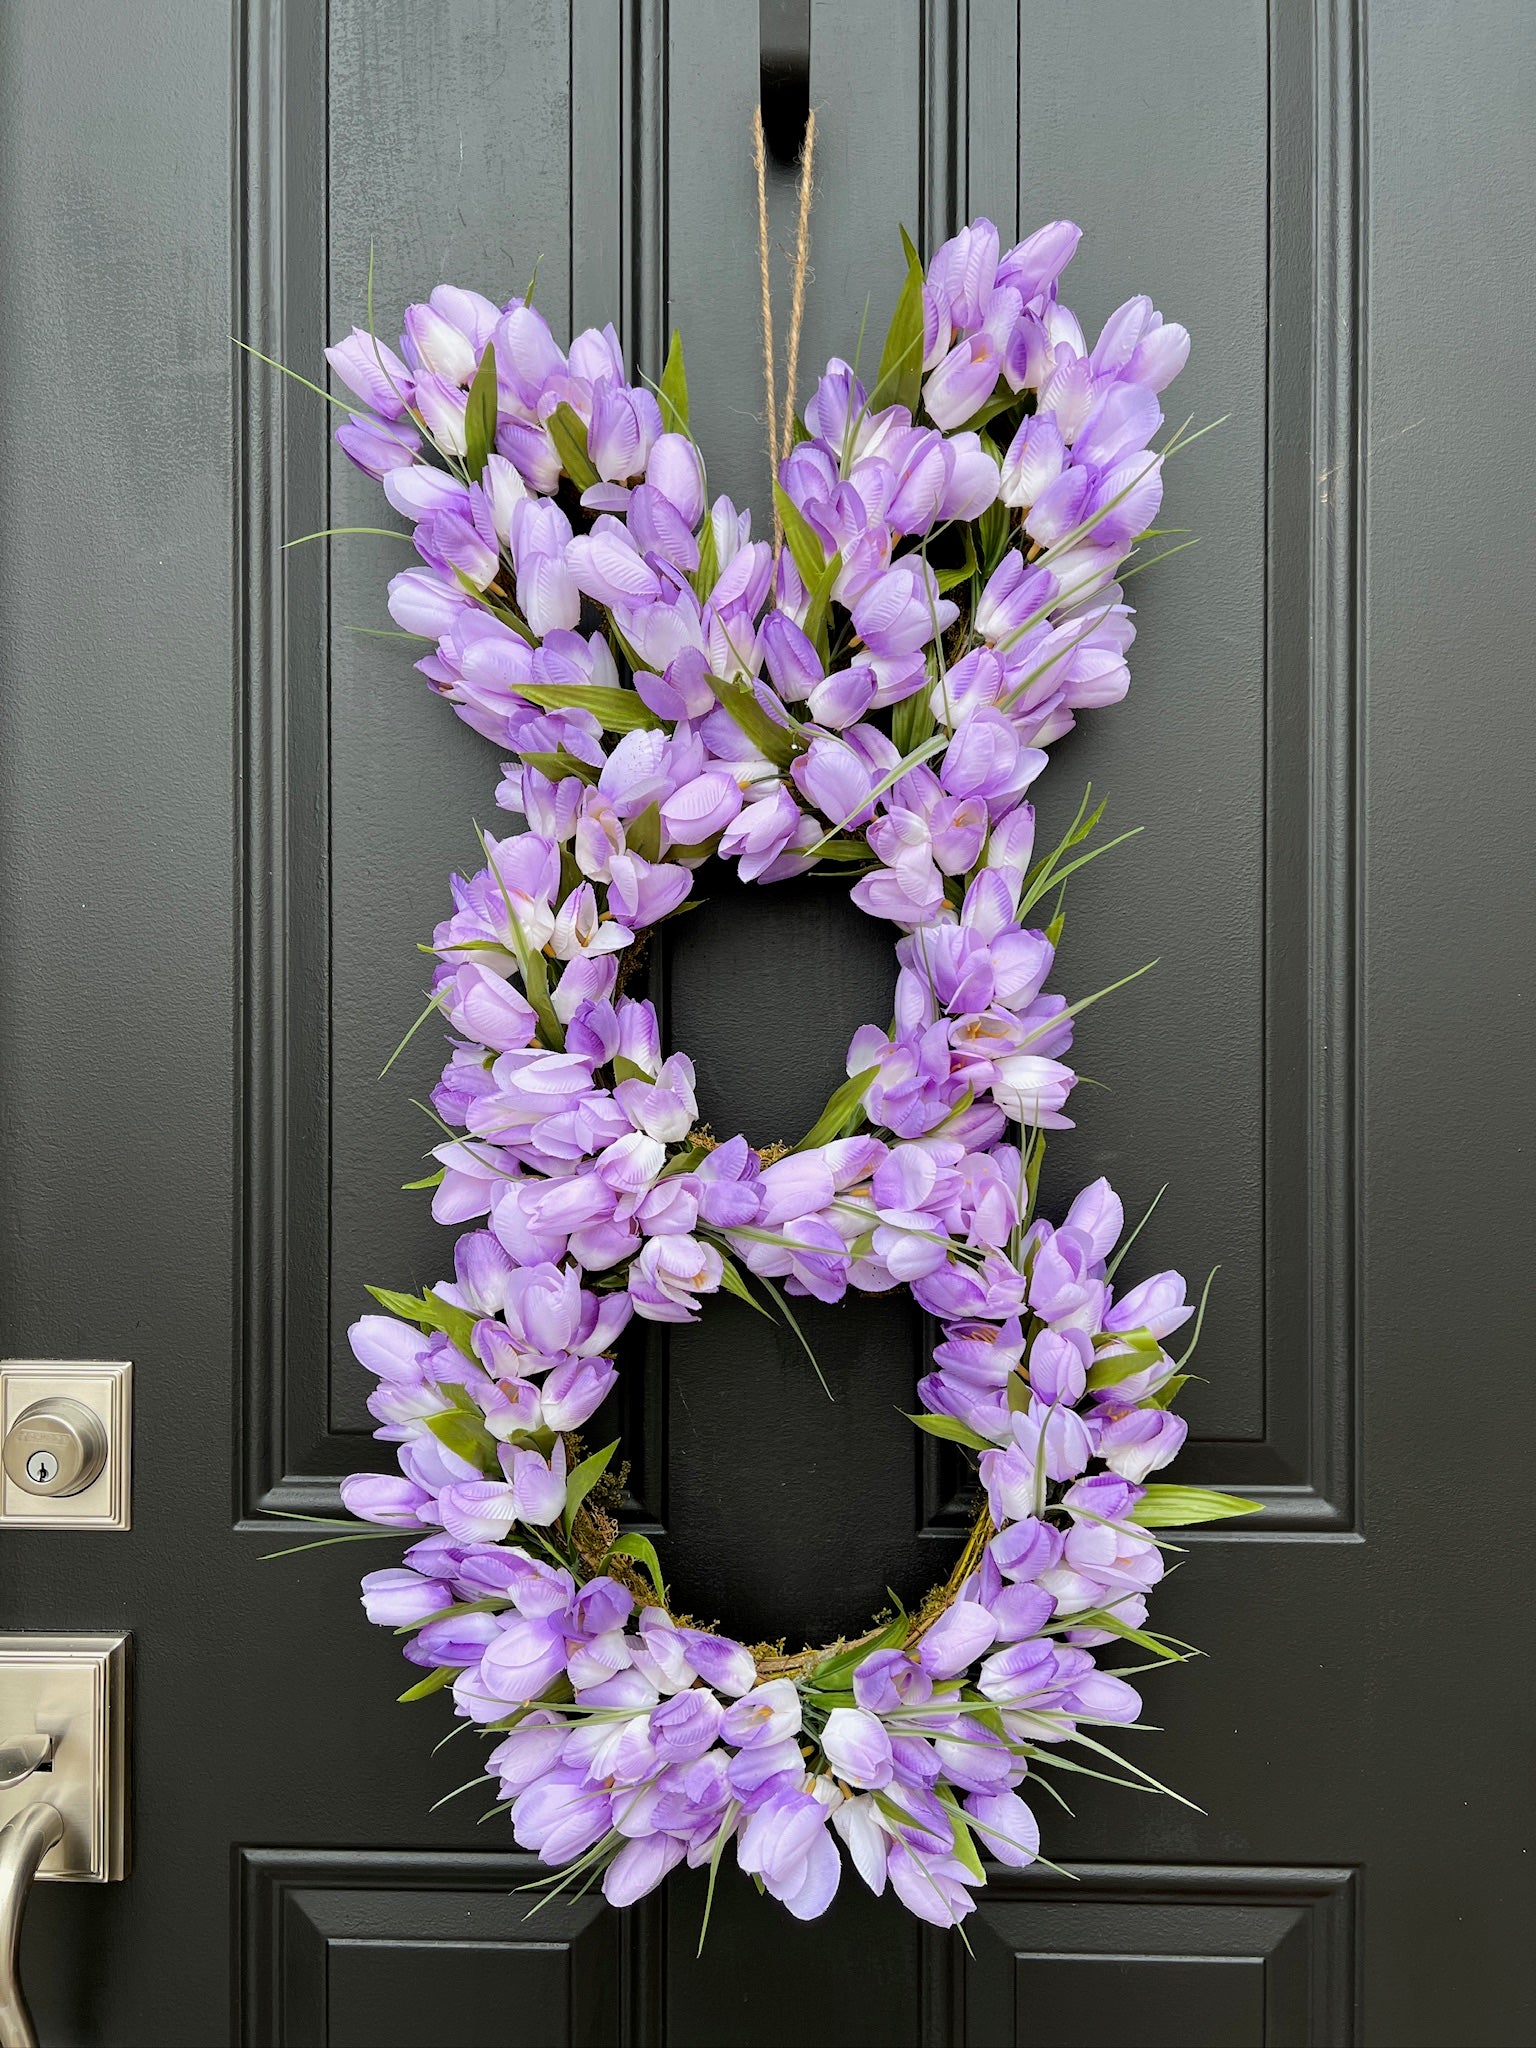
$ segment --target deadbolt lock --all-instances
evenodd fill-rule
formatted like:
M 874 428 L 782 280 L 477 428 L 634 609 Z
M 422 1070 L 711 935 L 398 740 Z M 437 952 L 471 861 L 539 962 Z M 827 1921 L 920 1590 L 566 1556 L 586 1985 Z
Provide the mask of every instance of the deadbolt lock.
M 91 1484 L 105 1465 L 108 1447 L 107 1433 L 99 1416 L 77 1399 L 59 1397 L 33 1402 L 11 1423 L 4 1436 L 3 1467 L 14 1484 L 32 1494 L 54 1497 L 74 1495 Z
M 40 1528 L 121 1529 L 129 1527 L 129 1488 L 131 1367 L 126 1363 L 0 1359 L 0 1525 Z

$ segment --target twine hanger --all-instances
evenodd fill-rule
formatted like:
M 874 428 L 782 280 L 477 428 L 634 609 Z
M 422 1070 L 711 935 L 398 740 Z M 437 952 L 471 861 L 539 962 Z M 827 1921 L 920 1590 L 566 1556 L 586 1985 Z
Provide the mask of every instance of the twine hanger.
M 808 268 L 816 116 L 813 109 L 808 113 L 800 161 L 797 232 L 793 263 L 782 423 L 775 386 L 775 363 L 767 190 L 766 149 L 761 105 L 753 113 L 753 152 L 757 190 L 758 235 L 766 404 L 766 435 L 771 483 L 776 481 L 779 465 L 792 450 L 794 429 L 794 399 Z M 773 517 L 775 558 L 782 545 L 782 527 L 775 499 Z

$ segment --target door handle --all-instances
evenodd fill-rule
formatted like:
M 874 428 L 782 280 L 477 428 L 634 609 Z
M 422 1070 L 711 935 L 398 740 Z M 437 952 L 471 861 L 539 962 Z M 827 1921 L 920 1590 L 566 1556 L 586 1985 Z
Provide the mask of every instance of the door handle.
M 40 1799 L 26 1806 L 0 1829 L 0 2048 L 38 2048 L 20 1978 L 19 1947 L 23 1913 L 40 1862 L 64 1837 L 64 1820 L 57 1808 Z
M 125 1877 L 127 1865 L 126 1819 L 128 1637 L 121 1635 L 0 1634 L 0 2048 L 38 2048 L 19 1973 L 19 1943 L 27 1900 L 34 1881 L 109 1882 Z

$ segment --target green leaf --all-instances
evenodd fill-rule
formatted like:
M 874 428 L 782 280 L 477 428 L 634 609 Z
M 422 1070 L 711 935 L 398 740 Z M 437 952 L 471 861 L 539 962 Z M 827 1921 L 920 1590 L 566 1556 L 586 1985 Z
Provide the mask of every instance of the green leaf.
M 407 1321 L 416 1323 L 424 1328 L 432 1328 L 424 1299 L 391 1290 L 368 1286 L 367 1290 L 386 1312 Z
M 980 1451 L 996 1448 L 990 1441 L 977 1433 L 956 1417 L 924 1413 L 908 1413 L 907 1419 L 930 1435 Z
M 545 709 L 580 709 L 591 713 L 608 732 L 625 733 L 636 730 L 661 728 L 663 723 L 633 690 L 585 684 L 547 684 L 519 683 L 516 693 Z
M 603 1474 L 618 1446 L 619 1439 L 583 1460 L 567 1477 L 566 1504 L 562 1520 L 566 1535 L 570 1534 L 579 1508 Z
M 484 1596 L 477 1599 L 452 1603 L 426 1616 L 394 1629 L 393 1633 L 396 1637 L 414 1633 L 425 1624 L 458 1617 L 466 1614 L 504 1612 L 510 1603 L 506 1599 L 496 1596 Z
M 517 633 L 526 642 L 532 644 L 535 638 L 531 629 L 515 610 L 495 598 L 462 569 L 455 568 L 453 573 L 458 586 L 471 600 L 491 613 L 501 622 Z
M 579 489 L 584 490 L 598 481 L 598 474 L 589 456 L 586 427 L 568 403 L 561 402 L 549 418 L 547 425 L 564 470 Z
M 837 1089 L 812 1128 L 793 1149 L 797 1153 L 829 1142 L 840 1134 L 854 1111 L 859 1108 L 869 1087 L 879 1070 L 873 1067 L 852 1076 Z
M 439 1168 L 435 1173 L 402 1185 L 402 1191 L 419 1191 L 439 1187 L 446 1175 L 446 1168 Z
M 487 591 L 478 592 L 479 603 L 489 611 L 502 623 L 506 625 L 530 645 L 534 643 L 535 637 L 531 628 L 511 606 L 495 598 Z
M 774 500 L 793 561 L 807 592 L 815 591 L 826 569 L 826 556 L 822 542 L 802 512 L 779 483 L 774 483 Z
M 568 777 L 574 777 L 591 786 L 597 782 L 600 770 L 570 755 L 563 750 L 551 752 L 525 751 L 518 756 L 522 761 L 557 782 Z
M 1105 1278 L 1112 1278 L 1126 1255 L 1156 1210 L 1163 1196 L 1168 1191 L 1166 1182 L 1151 1202 L 1134 1228 L 1121 1241 L 1112 1259 L 1108 1261 L 1105 1270 Z
M 952 1790 L 947 1784 L 942 1783 L 936 1788 L 938 1797 L 948 1812 L 956 1857 L 974 1877 L 978 1883 L 986 1883 L 985 1872 L 972 1839 L 969 1827 Z
M 722 1285 L 725 1290 L 745 1303 L 767 1319 L 772 1320 L 768 1310 L 752 1295 L 743 1275 L 732 1259 L 721 1252 Z
M 977 523 L 977 534 L 983 571 L 989 575 L 997 566 L 1006 549 L 1010 528 L 1010 509 L 1000 498 L 984 511 Z
M 1175 1374 L 1156 1391 L 1138 1405 L 1145 1407 L 1169 1408 L 1181 1390 L 1195 1376 L 1187 1374 Z
M 1087 1386 L 1090 1392 L 1117 1384 L 1134 1373 L 1142 1371 L 1162 1355 L 1161 1344 L 1148 1330 L 1140 1329 L 1115 1338 L 1116 1347 L 1113 1352 L 1096 1358 L 1088 1373 Z
M 646 1069 L 636 1062 L 623 1055 L 616 1055 L 612 1063 L 616 1083 L 634 1079 L 650 1084 L 654 1078 Z
M 483 475 L 488 455 L 494 447 L 497 424 L 497 369 L 493 344 L 488 342 L 468 393 L 465 424 L 466 444 L 466 468 L 471 481 L 479 481 Z
M 1020 403 L 1019 395 L 1005 388 L 981 405 L 964 423 L 962 431 L 981 431 L 995 419 Z
M 1185 1646 L 1175 1647 L 1172 1642 L 1120 1619 L 1112 1611 L 1100 1609 L 1080 1616 L 1075 1615 L 1071 1618 L 1075 1627 L 1102 1628 L 1146 1650 L 1161 1661 L 1170 1662 L 1186 1661 L 1189 1652 Z
M 902 699 L 894 708 L 892 714 L 891 738 L 899 753 L 904 757 L 918 749 L 934 735 L 936 727 L 929 688 L 925 687 Z
M 790 1328 L 808 1359 L 824 1392 L 829 1400 L 835 1399 L 814 1351 L 786 1296 L 777 1286 L 774 1280 L 764 1275 L 758 1275 L 760 1283 L 773 1301 L 785 1323 Z
M 838 1651 L 813 1667 L 806 1680 L 822 1691 L 841 1691 L 850 1686 L 855 1672 L 864 1659 L 881 1650 L 905 1645 L 911 1626 L 910 1617 L 902 1614 L 875 1635 L 854 1647 Z
M 869 410 L 897 403 L 916 413 L 921 387 L 924 325 L 922 261 L 904 227 L 902 237 L 909 265 L 898 297 L 882 352 L 876 382 L 870 396 Z
M 939 572 L 936 579 L 940 592 L 946 592 L 971 578 L 977 569 L 977 560 L 969 526 L 961 529 L 964 559 L 959 565 Z
M 706 679 L 713 693 L 759 752 L 781 769 L 786 768 L 805 747 L 794 735 L 769 717 L 748 685 L 736 680 L 728 681 L 706 673 Z
M 810 589 L 808 605 L 803 629 L 807 638 L 815 644 L 824 664 L 829 658 L 826 625 L 828 609 L 835 583 L 842 570 L 842 556 L 839 550 L 830 558 L 816 582 Z
M 683 348 L 679 331 L 673 330 L 667 357 L 657 392 L 664 432 L 690 433 L 688 390 Z
M 409 1687 L 398 1696 L 399 1703 L 408 1703 L 427 1697 L 451 1685 L 458 1675 L 458 1667 L 446 1666 L 436 1668 L 421 1680 Z
M 698 535 L 699 562 L 689 581 L 701 600 L 707 599 L 719 578 L 720 570 L 715 524 L 707 507 Z
M 1205 1312 L 1216 1273 L 1221 1269 L 1217 1268 L 1212 1269 L 1203 1288 L 1194 1327 L 1189 1344 L 1177 1359 L 1177 1365 L 1182 1369 L 1193 1355 L 1201 1336 Z
M 478 1318 L 471 1312 L 445 1301 L 430 1289 L 424 1295 L 424 1320 L 429 1328 L 442 1331 L 464 1355 L 478 1363 L 471 1339 L 472 1331 Z
M 445 1447 L 481 1470 L 491 1473 L 498 1471 L 497 1445 L 482 1421 L 456 1408 L 446 1413 L 432 1415 L 425 1418 L 428 1428 Z
M 1147 1487 L 1143 1498 L 1125 1519 L 1142 1527 L 1174 1527 L 1219 1520 L 1261 1512 L 1263 1504 L 1219 1491 L 1174 1485 L 1154 1484 Z
M 653 801 L 640 814 L 626 822 L 624 830 L 625 841 L 630 851 L 653 863 L 660 859 L 661 836 L 659 802 Z
M 609 1555 L 617 1554 L 633 1558 L 643 1564 L 660 1600 L 665 1603 L 667 1597 L 658 1555 L 650 1538 L 637 1532 L 627 1532 L 616 1539 L 609 1547 Z
M 696 1957 L 702 1957 L 710 1919 L 718 1869 L 726 1843 L 733 1831 L 741 1807 L 734 1801 L 727 1805 L 714 1841 L 708 1865 L 709 1877 Z M 759 1893 L 763 1889 L 759 1881 Z

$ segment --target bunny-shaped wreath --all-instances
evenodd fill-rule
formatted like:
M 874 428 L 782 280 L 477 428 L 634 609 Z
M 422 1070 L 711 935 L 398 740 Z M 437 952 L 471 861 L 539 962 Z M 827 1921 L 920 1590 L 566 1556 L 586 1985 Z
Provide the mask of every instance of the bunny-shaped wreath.
M 457 1713 L 497 1737 L 487 1762 L 523 1846 L 626 1905 L 683 1861 L 716 1869 L 725 1848 L 798 1918 L 825 1911 L 841 1879 L 840 1839 L 862 1879 L 938 1925 L 969 1912 L 986 1856 L 1020 1866 L 1037 1856 L 1040 1830 L 1018 1787 L 1057 1766 L 1151 1781 L 1089 1732 L 1136 1722 L 1138 1694 L 1094 1653 L 1128 1642 L 1162 1660 L 1181 1652 L 1146 1628 L 1146 1595 L 1164 1570 L 1158 1528 L 1247 1510 L 1231 1497 L 1146 1482 L 1181 1446 L 1180 1367 L 1163 1344 L 1192 1315 L 1179 1274 L 1163 1272 L 1116 1296 L 1122 1205 L 1101 1179 L 1053 1226 L 1033 1213 L 1046 1130 L 1066 1126 L 1075 1003 L 1050 990 L 1065 881 L 1086 859 L 1095 812 L 1039 857 L 1026 792 L 1079 712 L 1123 697 L 1133 628 L 1117 577 L 1161 502 L 1160 393 L 1184 363 L 1189 337 L 1134 297 L 1090 347 L 1056 289 L 1080 231 L 1057 221 L 1006 252 L 985 219 L 908 267 L 877 375 L 830 363 L 774 485 L 782 551 L 751 538 L 748 514 L 707 492 L 677 339 L 655 390 L 629 383 L 612 327 L 558 347 L 537 310 L 442 285 L 406 313 L 401 357 L 360 328 L 327 355 L 362 404 L 336 438 L 411 522 L 421 562 L 390 585 L 395 624 L 433 644 L 417 667 L 507 758 L 496 801 L 525 827 L 495 839 L 435 934 L 432 1001 L 455 1035 L 439 1088 L 434 1216 L 460 1226 L 453 1279 L 417 1297 L 387 1294 L 352 1330 L 380 1437 L 398 1445 L 400 1474 L 345 1481 L 352 1513 L 415 1534 L 402 1566 L 365 1577 L 364 1606 L 429 1673 L 405 1698 L 451 1686 Z M 789 1299 L 904 1286 L 944 1327 L 914 1422 L 977 1453 L 984 1503 L 955 1572 L 919 1609 L 824 1650 L 757 1652 L 670 1613 L 654 1547 L 615 1522 L 614 1445 L 585 1457 L 577 1435 L 615 1381 L 614 1343 L 631 1317 L 682 1322 L 721 1287 L 794 1318 Z M 799 1145 L 762 1150 L 700 1130 L 689 1058 L 662 1050 L 654 1008 L 625 984 L 649 930 L 686 907 L 695 869 L 715 854 L 763 884 L 834 862 L 865 912 L 898 928 L 895 1021 L 858 1030 L 828 1109 Z

